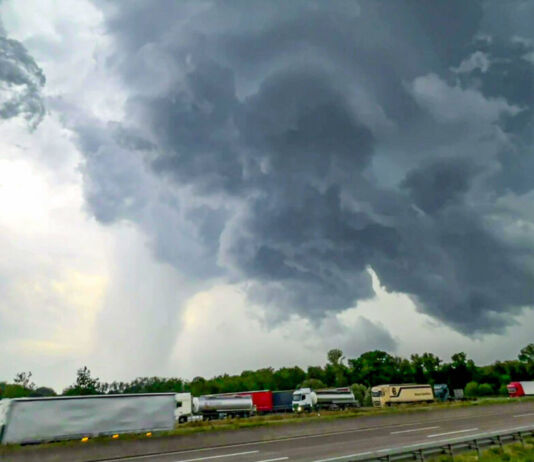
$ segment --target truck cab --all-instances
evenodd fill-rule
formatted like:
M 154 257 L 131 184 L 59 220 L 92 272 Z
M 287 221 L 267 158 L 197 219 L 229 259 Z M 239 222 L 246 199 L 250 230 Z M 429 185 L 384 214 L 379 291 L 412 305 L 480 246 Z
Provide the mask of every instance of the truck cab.
M 175 414 L 175 420 L 179 423 L 183 423 L 187 422 L 192 415 L 193 411 L 192 401 L 192 397 L 190 393 L 177 393 L 175 396 L 176 403 Z
M 372 387 L 371 392 L 372 403 L 374 407 L 383 407 L 385 404 L 386 399 L 385 398 L 386 392 L 388 387 L 387 386 L 379 385 L 381 386 L 376 386 Z
M 510 397 L 520 397 L 525 395 L 525 393 L 522 386 L 520 382 L 512 382 L 506 386 Z
M 310 411 L 314 408 L 316 400 L 313 399 L 315 395 L 310 388 L 302 388 L 297 390 L 293 393 L 292 404 L 292 408 L 294 412 L 299 412 Z
M 436 399 L 442 402 L 448 401 L 450 397 L 450 393 L 447 384 L 436 384 L 433 386 L 434 394 Z

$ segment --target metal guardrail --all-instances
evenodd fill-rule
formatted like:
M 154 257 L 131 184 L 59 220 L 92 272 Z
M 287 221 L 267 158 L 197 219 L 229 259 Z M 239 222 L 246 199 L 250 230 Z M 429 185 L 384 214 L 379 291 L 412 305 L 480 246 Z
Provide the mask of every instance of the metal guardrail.
M 493 446 L 502 446 L 509 443 L 516 442 L 521 442 L 524 446 L 524 438 L 534 436 L 534 426 L 529 426 L 493 432 L 481 433 L 466 437 L 443 440 L 431 443 L 424 443 L 395 449 L 386 449 L 367 452 L 352 456 L 348 456 L 343 462 L 384 462 L 414 460 L 419 461 L 424 461 L 431 457 L 435 457 L 441 455 L 449 455 L 453 457 L 456 454 L 468 451 L 476 451 L 479 456 L 481 455 L 481 449 Z

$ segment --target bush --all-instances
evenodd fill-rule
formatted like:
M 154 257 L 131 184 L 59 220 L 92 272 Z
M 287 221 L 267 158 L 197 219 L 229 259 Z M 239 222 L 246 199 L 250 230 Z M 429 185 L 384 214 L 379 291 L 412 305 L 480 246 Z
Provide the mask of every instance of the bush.
M 465 396 L 470 398 L 479 396 L 479 385 L 476 381 L 471 381 L 466 385 L 464 393 L 465 393 Z
M 311 378 L 313 379 L 307 379 L 302 382 L 300 386 L 300 388 L 305 388 L 318 389 L 325 388 L 326 386 L 321 380 Z
M 5 386 L 2 398 L 16 398 L 27 397 L 31 395 L 32 390 L 26 388 L 21 385 L 17 384 L 9 384 Z
M 352 385 L 351 384 L 351 389 L 354 395 L 356 400 L 358 401 L 360 405 L 364 406 L 365 396 L 367 391 L 367 387 L 366 386 L 361 384 L 356 383 Z
M 364 400 L 362 404 L 363 406 L 368 407 L 373 406 L 371 392 L 371 388 L 367 388 L 365 395 Z
M 47 397 L 56 396 L 56 392 L 51 388 L 47 387 L 39 387 L 32 391 L 30 395 L 32 397 Z
M 490 396 L 494 394 L 494 393 L 493 389 L 491 385 L 487 383 L 483 383 L 478 386 L 478 396 Z
M 508 396 L 509 394 L 507 386 L 504 384 L 500 386 L 499 391 L 499 395 L 504 396 Z

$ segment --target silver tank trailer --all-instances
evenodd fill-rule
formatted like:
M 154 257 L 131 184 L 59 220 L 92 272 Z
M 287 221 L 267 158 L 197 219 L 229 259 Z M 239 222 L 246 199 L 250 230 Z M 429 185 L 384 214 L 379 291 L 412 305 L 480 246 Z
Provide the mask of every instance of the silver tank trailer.
M 220 397 L 214 396 L 202 396 L 193 399 L 193 412 L 196 414 L 223 414 L 232 415 L 249 415 L 255 411 L 251 396 Z
M 317 397 L 317 404 L 329 403 L 341 405 L 356 405 L 357 403 L 353 394 L 351 390 L 316 390 L 315 393 Z

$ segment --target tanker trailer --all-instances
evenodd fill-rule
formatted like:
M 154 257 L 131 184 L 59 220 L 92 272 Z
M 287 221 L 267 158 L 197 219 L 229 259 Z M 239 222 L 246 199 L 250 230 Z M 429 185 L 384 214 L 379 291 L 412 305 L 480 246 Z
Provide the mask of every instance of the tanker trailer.
M 320 389 L 313 391 L 309 388 L 302 388 L 294 392 L 292 405 L 295 412 L 299 412 L 324 409 L 334 410 L 341 409 L 345 409 L 351 407 L 358 407 L 359 405 L 352 392 L 347 386 L 342 388 Z
M 253 402 L 251 396 L 226 396 L 222 397 L 218 396 L 202 396 L 197 398 L 193 398 L 193 414 L 202 415 L 205 420 L 209 420 L 230 417 L 248 417 L 255 413 Z

